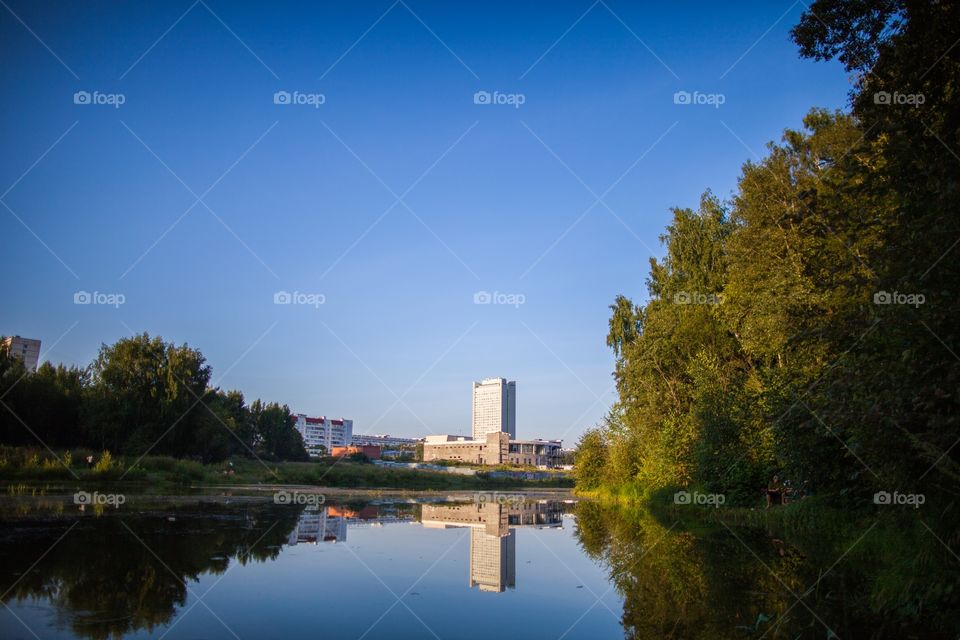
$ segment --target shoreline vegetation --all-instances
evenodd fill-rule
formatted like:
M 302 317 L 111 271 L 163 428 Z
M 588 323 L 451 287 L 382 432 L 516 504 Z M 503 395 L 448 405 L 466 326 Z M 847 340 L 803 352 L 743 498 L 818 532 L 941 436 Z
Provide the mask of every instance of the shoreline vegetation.
M 617 399 L 602 422 L 584 433 L 577 445 L 574 473 L 580 491 L 600 491 L 642 503 L 668 490 L 692 492 L 729 506 L 760 507 L 768 500 L 818 498 L 842 510 L 856 511 L 867 505 L 888 510 L 918 505 L 947 542 L 958 543 L 956 498 L 960 493 L 960 362 L 956 318 L 960 316 L 960 250 L 955 250 L 960 233 L 960 158 L 949 145 L 960 143 L 960 58 L 946 54 L 957 40 L 960 4 L 888 2 L 875 7 L 832 0 L 816 0 L 790 33 L 804 58 L 840 61 L 853 76 L 850 113 L 814 108 L 804 117 L 801 129 L 785 129 L 781 142 L 768 144 L 766 155 L 744 163 L 735 192 L 725 201 L 706 190 L 697 209 L 677 208 L 661 239 L 666 255 L 651 259 L 642 304 L 620 294 L 612 304 L 606 341 L 613 353 Z M 895 93 L 917 97 L 909 105 L 889 99 Z
M 873 614 L 877 637 L 955 637 L 960 625 L 960 357 L 960 291 L 960 154 L 960 48 L 960 2 L 849 3 L 842 0 L 815 0 L 790 33 L 803 58 L 839 61 L 851 76 L 850 111 L 810 110 L 801 124 L 744 165 L 734 193 L 725 201 L 706 190 L 696 209 L 677 207 L 661 238 L 665 256 L 651 259 L 642 302 L 621 294 L 612 302 L 606 341 L 614 355 L 618 398 L 601 424 L 585 432 L 577 444 L 574 468 L 578 494 L 593 497 L 597 511 L 615 510 L 642 529 L 700 527 L 718 544 L 728 544 L 749 527 L 773 540 L 789 536 L 828 573 L 849 565 L 855 607 Z M 636 587 L 625 581 L 621 593 Z
M 174 490 L 185 487 L 235 487 L 298 486 L 360 489 L 447 490 L 474 489 L 478 490 L 572 488 L 574 480 L 564 473 L 517 469 L 510 472 L 516 477 L 503 476 L 501 468 L 479 469 L 474 476 L 430 470 L 389 467 L 355 460 L 324 458 L 307 462 L 288 461 L 272 462 L 236 457 L 221 462 L 204 464 L 197 461 L 166 456 L 120 457 L 81 450 L 57 453 L 22 447 L 0 447 L 0 483 L 12 486 L 24 483 L 65 482 L 81 485 L 108 484 L 113 486 L 150 487 L 160 490 Z M 83 461 L 90 454 L 96 462 L 90 467 Z M 535 475 L 537 479 L 527 479 L 527 474 Z

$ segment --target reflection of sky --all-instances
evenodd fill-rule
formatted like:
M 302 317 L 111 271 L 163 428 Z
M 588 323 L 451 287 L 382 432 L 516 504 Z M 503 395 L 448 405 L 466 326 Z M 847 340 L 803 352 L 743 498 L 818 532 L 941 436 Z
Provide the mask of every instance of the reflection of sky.
M 499 594 L 482 592 L 468 587 L 470 530 L 466 528 L 431 529 L 418 524 L 351 528 L 347 544 L 284 546 L 277 560 L 243 566 L 231 561 L 231 568 L 223 575 L 203 575 L 197 584 L 188 583 L 192 594 L 174 619 L 176 625 L 166 638 L 233 637 L 214 615 L 218 616 L 242 638 L 359 638 L 397 601 L 390 589 L 441 638 L 494 638 L 509 630 L 509 637 L 557 638 L 569 628 L 610 585 L 603 570 L 583 554 L 576 543 L 572 518 L 565 516 L 563 529 L 516 528 L 516 588 Z M 623 637 L 618 619 L 623 605 L 613 590 L 603 600 L 617 615 L 598 603 L 565 638 Z M 431 633 L 403 606 L 397 603 L 365 637 L 432 637 Z M 47 611 L 38 611 L 36 603 L 10 603 L 14 611 L 47 637 Z M 7 615 L 0 615 L 5 638 L 28 633 Z M 184 615 L 209 588 L 203 600 L 213 613 L 200 604 Z M 162 629 L 150 634 L 144 631 L 131 637 L 160 637 Z

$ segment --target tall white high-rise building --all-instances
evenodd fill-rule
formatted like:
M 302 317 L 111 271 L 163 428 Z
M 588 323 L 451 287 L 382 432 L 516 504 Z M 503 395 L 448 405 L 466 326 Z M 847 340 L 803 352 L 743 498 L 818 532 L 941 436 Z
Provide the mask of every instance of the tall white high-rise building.
M 502 378 L 489 378 L 473 384 L 472 431 L 473 440 L 484 440 L 489 433 L 502 432 L 508 433 L 511 439 L 516 438 L 516 383 Z

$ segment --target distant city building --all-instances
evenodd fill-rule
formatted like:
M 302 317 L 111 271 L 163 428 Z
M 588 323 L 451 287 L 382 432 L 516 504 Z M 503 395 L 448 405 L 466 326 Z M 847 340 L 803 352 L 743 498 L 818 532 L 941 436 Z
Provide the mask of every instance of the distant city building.
M 562 465 L 562 440 L 516 440 L 510 439 L 509 444 L 508 463 L 515 465 L 528 465 L 540 467 L 556 468 Z
M 483 440 L 488 433 L 503 432 L 508 433 L 511 438 L 516 438 L 516 383 L 502 378 L 489 378 L 473 384 L 472 423 L 472 436 L 475 441 Z
M 448 435 L 432 435 L 425 438 L 423 449 L 423 462 L 449 460 L 481 465 L 492 465 L 507 464 L 554 468 L 562 464 L 562 440 L 513 440 L 504 432 L 494 432 L 488 434 L 482 441 L 464 436 Z
M 330 419 L 324 416 L 318 417 L 309 417 L 304 414 L 296 414 L 295 427 L 303 438 L 305 447 L 310 456 L 315 457 L 330 453 L 334 447 L 349 447 L 352 443 L 353 420 L 345 419 Z
M 439 436 L 427 436 L 423 448 L 423 462 L 442 460 L 448 460 L 483 465 L 499 465 L 508 457 L 509 434 L 501 432 L 491 432 L 481 440 L 477 440 L 464 436 L 443 435 Z
M 355 434 L 353 437 L 352 444 L 357 445 L 376 445 L 386 447 L 393 447 L 414 446 L 421 440 L 414 438 L 395 437 L 388 434 L 365 435 Z
M 381 450 L 380 446 L 374 445 L 358 445 L 354 444 L 349 446 L 334 446 L 330 451 L 331 457 L 344 457 L 356 454 L 362 454 L 372 460 L 380 459 L 381 455 Z
M 8 353 L 12 356 L 20 358 L 28 371 L 35 372 L 38 366 L 40 353 L 41 341 L 37 339 L 24 338 L 19 336 L 11 336 L 3 339 L 3 344 Z

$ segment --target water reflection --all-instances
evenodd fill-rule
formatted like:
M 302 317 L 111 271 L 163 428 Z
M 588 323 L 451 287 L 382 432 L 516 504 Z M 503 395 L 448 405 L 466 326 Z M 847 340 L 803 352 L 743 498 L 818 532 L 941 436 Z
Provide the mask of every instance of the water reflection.
M 48 601 L 65 614 L 61 617 L 75 636 L 102 639 L 121 636 L 140 629 L 151 630 L 169 624 L 178 608 L 186 603 L 190 582 L 196 582 L 202 574 L 224 574 L 232 562 L 241 565 L 275 560 L 288 531 L 294 526 L 298 513 L 288 510 L 202 504 L 189 507 L 175 507 L 141 515 L 108 513 L 63 516 L 55 514 L 39 518 L 4 520 L 0 529 L 0 590 L 4 602 L 38 599 Z
M 452 505 L 431 504 L 423 505 L 421 522 L 427 528 L 470 528 L 470 567 L 469 586 L 487 592 L 500 592 L 516 586 L 516 527 L 562 527 L 563 502 L 544 501 L 511 501 L 507 503 L 492 502 Z
M 308 506 L 301 512 L 296 524 L 289 535 L 288 545 L 293 546 L 306 543 L 313 544 L 320 542 L 347 542 L 347 527 L 383 526 L 389 524 L 416 522 L 416 504 L 366 504 L 361 506 L 338 505 Z
M 919 560 L 944 556 L 932 536 L 913 538 L 903 531 L 892 534 L 856 521 L 838 521 L 786 532 L 725 525 L 722 521 L 677 521 L 642 510 L 624 510 L 581 501 L 576 508 L 576 535 L 584 551 L 608 567 L 613 585 L 623 598 L 622 626 L 628 638 L 956 638 L 956 611 L 924 611 L 908 600 L 899 608 L 885 607 L 881 598 L 890 598 L 902 584 L 929 584 L 933 593 L 958 579 L 956 569 L 911 561 L 914 552 Z
M 647 512 L 612 509 L 590 502 L 528 501 L 471 503 L 395 501 L 345 503 L 306 507 L 243 499 L 215 503 L 195 499 L 182 505 L 128 505 L 123 509 L 77 511 L 54 500 L 12 506 L 0 512 L 0 600 L 0 638 L 32 637 L 26 626 L 71 637 L 103 639 L 140 633 L 152 635 L 231 636 L 222 628 L 180 624 L 200 598 L 221 579 L 233 593 L 223 606 L 229 619 L 284 610 L 284 620 L 269 619 L 267 630 L 289 637 L 303 635 L 319 611 L 356 622 L 357 631 L 337 628 L 336 637 L 357 637 L 412 584 L 404 596 L 442 637 L 485 637 L 482 627 L 463 628 L 460 613 L 483 601 L 484 612 L 506 625 L 551 624 L 551 637 L 704 638 L 956 637 L 943 632 L 944 625 L 905 624 L 903 615 L 876 607 L 877 595 L 943 570 L 931 565 L 883 567 L 869 537 L 848 556 L 846 542 L 861 533 L 840 522 L 837 540 L 823 532 L 790 535 L 753 528 L 665 521 Z M 409 637 L 410 628 L 383 621 L 375 636 Z M 955 620 L 955 613 L 925 611 L 923 615 Z

